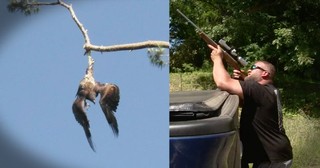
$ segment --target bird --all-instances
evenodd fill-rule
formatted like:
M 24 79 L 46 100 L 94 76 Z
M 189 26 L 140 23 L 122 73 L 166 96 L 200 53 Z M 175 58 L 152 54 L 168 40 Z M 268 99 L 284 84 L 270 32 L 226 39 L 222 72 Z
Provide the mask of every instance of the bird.
M 95 85 L 95 83 L 94 79 L 89 77 L 85 76 L 80 82 L 77 93 L 76 94 L 76 98 L 72 106 L 73 113 L 77 122 L 83 127 L 88 142 L 90 146 L 94 152 L 96 151 L 91 137 L 90 126 L 89 121 L 86 114 L 86 110 L 89 106 L 89 105 L 86 100 L 88 100 L 94 103 L 95 105 L 95 99 L 97 95 L 97 94 L 94 89 Z
M 95 104 L 95 98 L 96 98 L 98 94 L 95 90 L 95 86 L 96 84 L 95 80 L 89 70 L 88 71 L 87 69 L 86 74 L 82 80 L 81 80 L 78 88 L 77 95 L 80 93 L 88 100 Z
M 118 136 L 119 132 L 117 120 L 115 116 L 114 117 L 114 112 L 116 112 L 118 104 L 119 104 L 120 96 L 120 91 L 118 86 L 114 84 L 108 83 L 101 84 L 100 82 L 96 82 L 95 89 L 97 93 L 100 93 L 100 98 L 99 103 L 103 112 L 104 112 L 106 118 L 115 136 Z
M 76 95 L 76 99 L 73 103 L 72 108 L 76 121 L 83 127 L 88 142 L 91 148 L 94 152 L 96 151 L 93 143 L 90 130 L 90 126 L 88 118 L 86 114 L 86 110 L 90 107 L 86 100 L 88 100 L 95 104 L 95 100 L 98 95 L 100 95 L 99 103 L 102 110 L 115 136 L 117 137 L 119 133 L 118 125 L 117 120 L 114 114 L 116 111 L 119 103 L 120 97 L 120 91 L 118 86 L 114 84 L 108 83 L 104 83 L 96 82 L 91 75 L 86 75 L 80 82 Z
M 91 136 L 89 120 L 88 119 L 85 110 L 87 106 L 87 104 L 84 97 L 82 96 L 78 96 L 80 97 L 77 97 L 73 104 L 72 108 L 73 110 L 74 115 L 79 124 L 82 126 L 85 132 L 86 137 L 88 142 L 90 146 L 94 152 L 96 151 L 94 146 L 93 143 Z

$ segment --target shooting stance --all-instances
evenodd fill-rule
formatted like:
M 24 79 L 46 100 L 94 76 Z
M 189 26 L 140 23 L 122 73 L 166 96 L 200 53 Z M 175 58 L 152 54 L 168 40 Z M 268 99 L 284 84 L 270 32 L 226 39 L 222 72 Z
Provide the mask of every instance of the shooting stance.
M 211 55 L 211 59 L 213 63 L 213 77 L 217 87 L 232 94 L 236 94 L 243 100 L 243 104 L 240 121 L 240 137 L 243 147 L 241 163 L 241 168 L 248 168 L 248 163 L 253 163 L 253 168 L 289 168 L 292 164 L 292 147 L 283 127 L 281 105 L 278 90 L 273 85 L 273 78 L 275 74 L 275 68 L 271 63 L 264 61 L 257 61 L 248 72 L 248 75 L 241 79 L 239 70 L 235 70 L 233 79 L 228 73 L 223 64 L 223 59 L 225 52 L 221 49 L 219 45 L 215 46 L 208 44 L 209 48 L 212 49 Z

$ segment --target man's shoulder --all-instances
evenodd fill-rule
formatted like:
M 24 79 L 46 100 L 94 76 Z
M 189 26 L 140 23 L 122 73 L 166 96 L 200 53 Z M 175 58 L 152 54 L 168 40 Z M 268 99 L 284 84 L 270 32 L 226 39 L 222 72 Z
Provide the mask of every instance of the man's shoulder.
M 274 91 L 273 86 L 268 84 L 269 85 L 264 85 L 260 84 L 257 82 L 253 80 L 248 80 L 240 82 L 241 88 L 242 86 L 243 93 L 245 97 L 252 97 L 256 100 L 266 98 L 264 97 L 269 96 L 273 95 Z
M 240 81 L 240 84 L 242 88 L 248 88 L 257 87 L 261 87 L 262 85 L 257 82 L 253 80 L 247 80 L 243 81 Z

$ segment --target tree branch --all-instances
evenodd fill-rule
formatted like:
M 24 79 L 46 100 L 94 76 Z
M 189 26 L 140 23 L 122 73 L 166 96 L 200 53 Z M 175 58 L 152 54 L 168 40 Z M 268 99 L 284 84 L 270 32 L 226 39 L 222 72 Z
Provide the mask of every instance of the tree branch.
M 105 52 L 117 51 L 130 50 L 135 50 L 145 48 L 156 47 L 169 48 L 169 42 L 163 41 L 152 41 L 138 42 L 134 43 L 117 45 L 107 46 L 100 46 L 92 44 L 91 44 L 87 29 L 85 29 L 83 25 L 79 20 L 76 15 L 72 7 L 72 5 L 67 4 L 61 0 L 59 0 L 56 2 L 49 3 L 43 2 L 37 2 L 29 3 L 27 4 L 32 6 L 51 5 L 60 5 L 66 8 L 70 13 L 72 18 L 80 30 L 84 38 L 85 43 L 83 47 L 86 51 L 86 53 L 92 50 L 94 51 Z
M 60 1 L 59 0 L 56 2 L 28 2 L 26 3 L 31 6 L 35 6 L 50 5 L 59 5 L 60 3 Z
M 72 18 L 81 32 L 84 38 L 84 43 L 83 48 L 85 49 L 85 53 L 88 57 L 88 61 L 89 67 L 93 67 L 94 60 L 93 60 L 91 55 L 91 51 L 108 52 L 116 51 L 131 50 L 129 51 L 134 50 L 146 48 L 155 48 L 153 47 L 162 48 L 169 48 L 169 45 L 170 46 L 168 41 L 155 41 L 151 40 L 142 42 L 140 42 L 125 44 L 106 46 L 100 46 L 92 44 L 91 45 L 90 39 L 88 33 L 88 31 L 79 20 L 76 15 L 74 10 L 73 9 L 71 4 L 66 4 L 68 3 L 63 2 L 63 0 L 56 0 L 56 2 L 29 2 L 29 0 L 26 0 L 22 1 L 12 2 L 9 6 L 9 10 L 13 11 L 17 10 L 26 11 L 24 12 L 29 11 L 27 14 L 31 14 L 29 10 L 32 9 L 37 12 L 39 6 L 48 5 L 59 5 L 65 8 L 69 11 Z
M 69 10 L 70 13 L 72 18 L 75 22 L 82 33 L 84 37 L 85 43 L 84 47 L 86 45 L 90 45 L 91 43 L 90 44 L 90 39 L 88 35 L 87 31 L 84 27 L 82 23 L 80 22 L 76 16 L 76 15 L 72 7 L 72 5 L 69 5 L 65 3 L 60 0 L 59 1 L 58 0 L 59 4 Z
M 146 42 L 141 42 L 126 44 L 115 45 L 109 46 L 100 46 L 89 44 L 87 44 L 83 47 L 87 50 L 90 50 L 104 52 L 120 51 L 127 50 L 135 50 L 145 48 L 158 47 L 165 48 L 169 48 L 169 42 L 161 41 L 144 41 Z
M 76 15 L 73 9 L 71 4 L 66 3 L 61 0 L 57 0 L 57 2 L 30 2 L 27 0 L 27 5 L 32 7 L 36 6 L 49 5 L 60 5 L 67 9 L 69 11 L 72 18 L 80 30 L 84 38 L 84 43 L 83 47 L 86 51 L 86 53 L 87 53 L 92 50 L 92 51 L 107 52 L 115 51 L 132 50 L 138 50 L 138 49 L 154 47 L 169 48 L 170 45 L 169 42 L 163 41 L 148 41 L 140 42 L 125 44 L 118 45 L 104 46 L 100 46 L 92 44 L 91 45 L 90 39 L 88 33 L 88 31 L 79 20 Z

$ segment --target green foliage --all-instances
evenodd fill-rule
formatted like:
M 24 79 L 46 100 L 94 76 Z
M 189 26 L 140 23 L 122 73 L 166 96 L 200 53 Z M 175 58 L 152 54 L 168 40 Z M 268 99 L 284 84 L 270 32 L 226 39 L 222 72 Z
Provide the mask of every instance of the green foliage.
M 320 1 L 315 1 L 305 0 L 301 1 L 297 0 L 289 1 L 245 1 L 237 0 L 229 1 L 213 0 L 209 1 L 205 0 L 172 0 L 170 4 L 170 40 L 172 47 L 170 53 L 170 68 L 181 68 L 184 63 L 194 64 L 192 65 L 197 68 L 202 67 L 203 62 L 210 59 L 210 52 L 204 41 L 199 37 L 192 26 L 187 24 L 184 19 L 175 10 L 179 9 L 184 13 L 210 36 L 216 41 L 222 38 L 235 47 L 240 55 L 250 62 L 257 60 L 267 60 L 274 64 L 280 72 L 284 72 L 290 75 L 302 76 L 316 80 L 320 80 L 320 63 L 319 59 L 320 41 Z
M 150 60 L 151 64 L 157 67 L 161 68 L 165 66 L 167 61 L 163 60 L 164 58 L 164 49 L 162 48 L 149 48 L 147 52 L 148 56 Z
M 319 118 L 320 116 L 320 84 L 318 83 L 313 83 L 309 81 L 306 81 L 300 78 L 292 77 L 285 75 L 278 75 L 276 78 L 276 85 L 280 88 L 283 106 L 284 110 L 289 113 L 294 114 L 304 114 L 311 117 Z
M 196 1 L 188 0 L 182 3 L 175 5 L 177 1 L 171 1 L 170 6 L 170 41 L 171 45 L 170 54 L 170 67 L 175 67 L 182 68 L 183 63 L 190 63 L 194 65 L 194 66 L 198 68 L 202 66 L 203 61 L 209 53 L 209 51 L 206 45 L 203 41 L 199 40 L 199 37 L 194 35 L 195 31 L 191 25 L 187 25 L 185 21 L 180 16 L 176 11 L 177 8 L 182 9 L 183 12 L 187 11 L 192 12 L 193 10 L 193 15 L 190 16 L 190 19 L 194 20 L 202 15 L 201 13 L 201 8 L 206 8 L 200 3 Z M 175 38 L 177 37 L 185 37 L 183 38 Z M 188 6 L 184 5 L 188 3 Z
M 37 13 L 39 10 L 38 6 L 33 6 L 29 4 L 36 2 L 35 0 L 30 0 L 32 1 L 26 0 L 10 0 L 8 5 L 7 7 L 10 12 L 21 12 L 25 14 L 25 15 L 29 15 L 33 13 Z
M 293 41 L 293 34 L 292 29 L 288 28 L 279 28 L 274 30 L 275 38 L 277 38 L 273 40 L 272 44 L 276 46 L 276 50 L 277 49 L 281 48 L 281 46 L 288 46 L 292 45 Z

